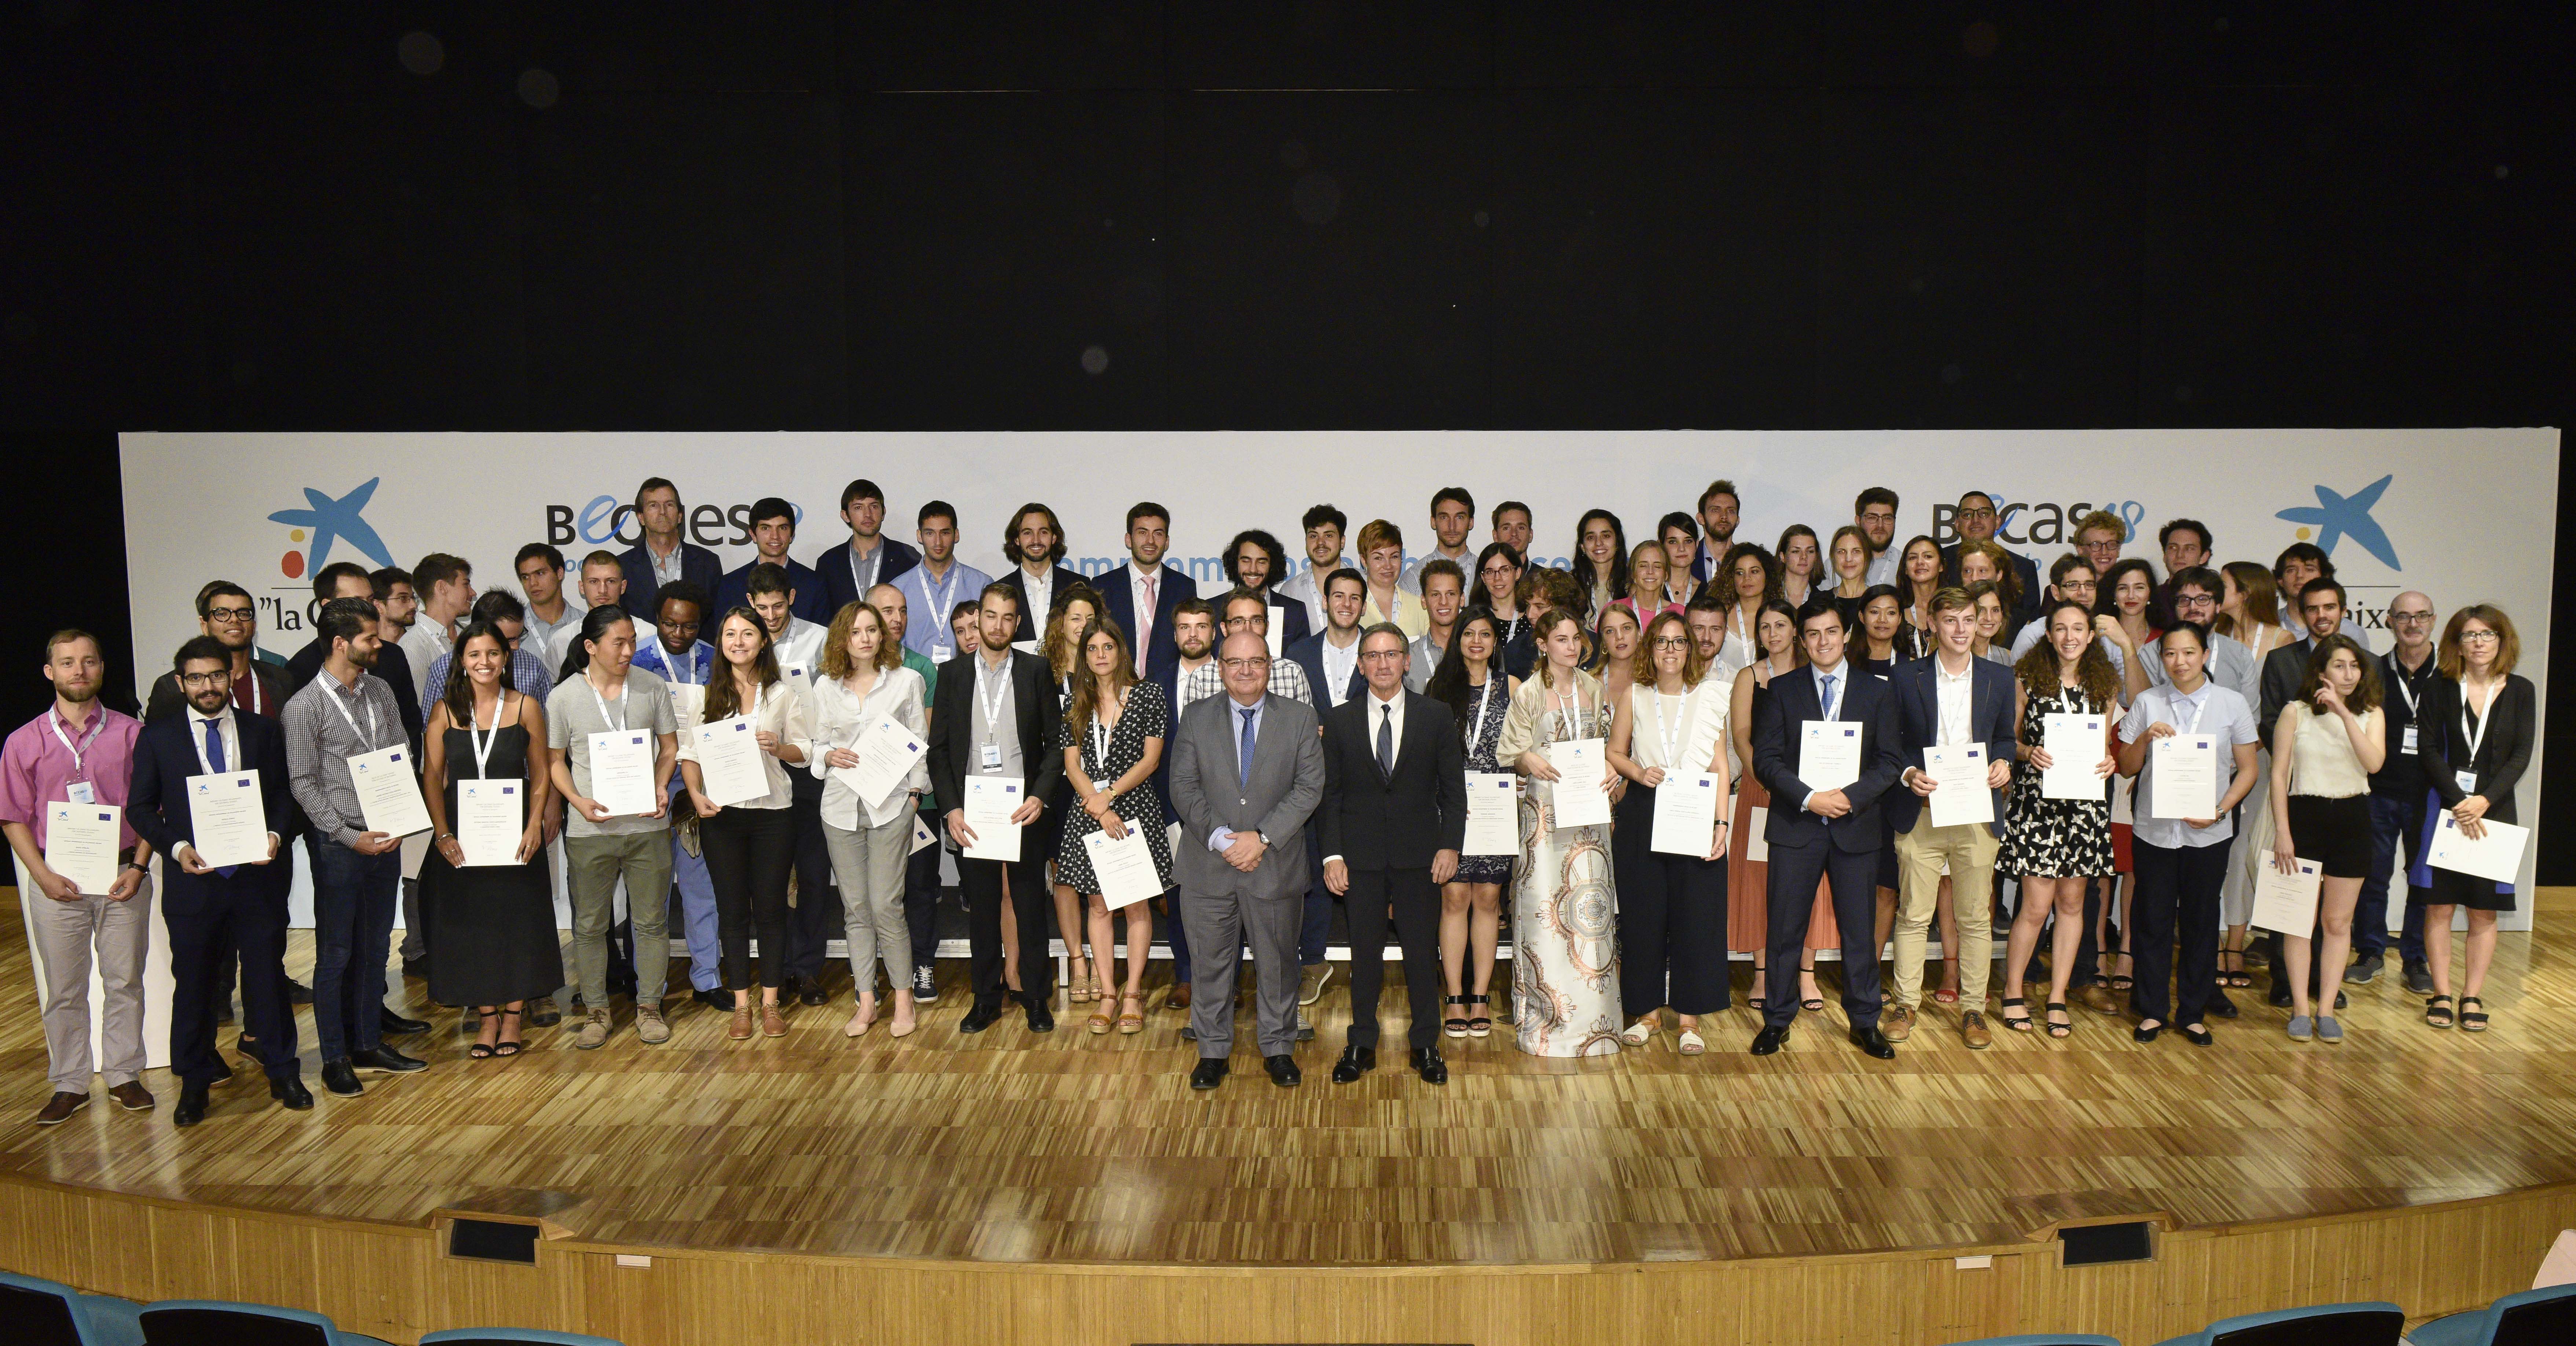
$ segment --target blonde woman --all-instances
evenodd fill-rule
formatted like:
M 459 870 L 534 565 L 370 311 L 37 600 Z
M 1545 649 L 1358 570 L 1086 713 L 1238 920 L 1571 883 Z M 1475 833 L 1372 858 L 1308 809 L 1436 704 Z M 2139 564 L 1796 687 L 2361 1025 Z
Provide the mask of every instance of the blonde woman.
M 1678 1018 L 1680 1054 L 1701 1055 L 1707 1046 L 1698 1029 L 1699 1016 L 1729 1008 L 1725 854 L 1732 822 L 1723 806 L 1730 786 L 1725 761 L 1727 689 L 1704 679 L 1685 618 L 1668 612 L 1652 620 L 1635 663 L 1629 696 L 1618 698 L 1606 752 L 1613 770 L 1630 783 L 1620 802 L 1614 832 L 1615 866 L 1621 881 L 1621 980 L 1626 1046 L 1643 1047 L 1659 1029 L 1661 1009 L 1669 1004 Z M 1664 789 L 1705 791 L 1716 813 L 1704 855 L 1654 850 L 1656 798 Z
M 1630 549 L 1629 586 L 1627 595 L 1613 602 L 1611 608 L 1624 611 L 1641 624 L 1661 613 L 1682 611 L 1683 600 L 1671 596 L 1669 563 L 1661 543 L 1647 542 Z
M 2460 609 L 2449 621 L 2439 643 L 2438 670 L 2423 695 L 2423 730 L 2430 742 L 2419 762 L 2437 799 L 2428 826 L 2440 828 L 2445 818 L 2474 840 L 2489 822 L 2515 821 L 2514 788 L 2532 760 L 2539 702 L 2533 682 L 2513 671 L 2520 655 L 2518 632 L 2501 607 L 2481 604 Z M 2426 1021 L 2438 1029 L 2449 1015 L 2451 918 L 2454 908 L 2468 911 L 2465 970 L 2456 1018 L 2465 1031 L 2484 1031 L 2489 1022 L 2480 995 L 2496 949 L 2498 913 L 2514 910 L 2515 886 L 2485 881 L 2457 871 L 2432 869 L 2422 860 L 2430 841 L 2417 848 L 2416 882 L 2426 888 L 2425 944 L 2436 994 L 2427 1002 Z
M 1519 813 L 1522 856 L 1514 886 L 1514 1023 L 1519 1048 L 1527 1054 L 1552 1057 L 1588 1056 L 1618 1052 L 1621 1008 L 1614 928 L 1615 895 L 1608 825 L 1556 826 L 1556 793 L 1569 789 L 1599 789 L 1610 793 L 1614 807 L 1625 783 L 1605 761 L 1599 782 L 1564 782 L 1546 750 L 1554 743 L 1607 737 L 1611 716 L 1599 681 L 1579 668 L 1587 646 L 1578 614 L 1559 607 L 1536 621 L 1540 658 L 1531 675 L 1514 693 L 1496 754 L 1523 777 Z
M 905 874 L 918 796 L 930 789 L 926 763 L 916 760 L 902 787 L 886 800 L 862 800 L 839 773 L 859 766 L 858 742 L 881 721 L 890 719 L 926 739 L 928 730 L 923 683 L 918 673 L 903 666 L 900 643 L 889 638 L 881 613 L 863 601 L 853 601 L 838 612 L 826 634 L 814 689 L 812 774 L 825 782 L 819 811 L 844 911 L 844 934 L 856 989 L 856 1006 L 843 1032 L 852 1038 L 866 1034 L 877 1018 L 875 965 L 881 960 L 894 988 L 893 1037 L 908 1036 L 916 1027 L 909 931 L 904 908 Z
M 1871 587 L 1867 579 L 1870 555 L 1866 534 L 1857 525 L 1846 525 L 1833 532 L 1829 547 L 1829 559 L 1835 579 L 1833 595 L 1839 602 L 1858 603 Z

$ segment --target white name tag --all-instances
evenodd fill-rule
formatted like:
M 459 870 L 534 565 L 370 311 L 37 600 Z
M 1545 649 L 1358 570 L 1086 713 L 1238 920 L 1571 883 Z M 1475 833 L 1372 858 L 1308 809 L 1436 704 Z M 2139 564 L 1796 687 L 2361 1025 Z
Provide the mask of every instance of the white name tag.
M 2455 779 L 2459 789 L 2465 794 L 2477 794 L 2477 780 L 2475 771 L 2461 771 L 2455 773 Z
M 2418 726 L 2411 724 L 2403 729 L 2399 751 L 2404 755 L 2416 755 L 2418 751 Z
M 934 664 L 948 662 L 954 655 L 954 646 L 947 644 L 935 644 L 930 647 L 928 656 Z
M 982 744 L 980 756 L 981 768 L 987 772 L 995 771 L 1002 765 L 1003 755 L 996 741 L 987 740 Z
M 85 781 L 68 782 L 66 786 L 68 802 L 87 805 L 97 803 L 92 783 Z

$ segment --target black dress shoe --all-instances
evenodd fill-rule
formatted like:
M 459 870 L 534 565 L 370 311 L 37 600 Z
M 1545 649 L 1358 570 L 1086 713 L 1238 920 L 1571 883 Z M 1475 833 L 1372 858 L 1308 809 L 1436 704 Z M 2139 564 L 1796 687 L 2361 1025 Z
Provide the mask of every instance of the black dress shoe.
M 192 1126 L 202 1119 L 207 1109 L 209 1099 L 210 1081 L 192 1079 L 184 1082 L 173 1116 L 174 1125 L 180 1127 Z
M 2348 1007 L 2348 998 L 2340 989 L 2334 1001 L 2334 1009 L 2341 1010 Z
M 355 1070 L 367 1073 L 407 1073 L 426 1069 L 428 1062 L 410 1057 L 392 1048 L 379 1045 L 376 1049 L 353 1053 L 347 1060 Z
M 1002 1006 L 1000 1001 L 988 1001 L 978 999 L 960 1021 L 958 1027 L 961 1033 L 979 1033 L 991 1027 L 1000 1017 Z
M 313 993 L 308 985 L 289 979 L 287 983 L 287 999 L 291 1005 L 309 1005 L 313 1003 Z
M 830 996 L 818 978 L 809 978 L 804 980 L 796 996 L 801 1004 L 811 1007 L 823 1006 L 829 1002 Z
M 1442 1055 L 1436 1047 L 1415 1048 L 1412 1054 L 1412 1065 L 1424 1083 L 1436 1085 L 1445 1085 L 1449 1079 L 1448 1069 Z
M 432 1025 L 426 1021 L 408 1018 L 387 1008 L 380 1011 L 380 1035 L 387 1036 L 415 1035 L 428 1032 Z
M 1036 1033 L 1052 1033 L 1056 1025 L 1050 1009 L 1045 998 L 1037 995 L 1024 996 L 1023 1003 L 1029 1031 Z
M 2207 1047 L 2214 1044 L 2214 1034 L 2204 1026 L 2197 1027 L 2183 1026 L 2176 1029 L 2179 1035 L 2196 1046 Z
M 1353 1045 L 1348 1047 L 1331 1072 L 1331 1080 L 1337 1084 L 1347 1084 L 1357 1081 L 1361 1075 L 1373 1070 L 1376 1065 L 1374 1048 Z
M 734 1008 L 732 992 L 721 989 L 693 990 L 692 997 L 697 1003 L 728 1012 Z
M 363 1086 L 358 1079 L 350 1059 L 344 1057 L 325 1061 L 322 1066 L 321 1077 L 326 1089 L 337 1096 L 352 1097 L 363 1094 Z
M 429 958 L 425 956 L 417 958 L 406 958 L 402 964 L 402 975 L 407 978 L 427 979 L 430 974 Z
M 1750 1047 L 1750 1055 L 1766 1056 L 1778 1053 L 1789 1039 L 1790 1031 L 1788 1027 L 1766 1024 L 1757 1034 Z
M 2273 1008 L 2289 1008 L 2293 1003 L 2286 975 L 2273 977 L 2267 999 L 2268 1005 Z
M 2205 1013 L 2232 1020 L 2240 1016 L 2240 1009 L 2222 992 L 2213 992 L 2204 1007 Z
M 1894 1047 L 1875 1023 L 1854 1026 L 1849 1033 L 1849 1040 L 1870 1056 L 1884 1060 L 1893 1060 L 1896 1054 Z
M 1190 1076 L 1190 1087 L 1194 1090 L 1212 1090 L 1220 1086 L 1230 1072 L 1227 1057 L 1202 1057 Z
M 272 1077 L 270 1084 L 271 1097 L 290 1110 L 311 1110 L 316 1102 L 311 1093 L 298 1076 Z M 354 1075 L 350 1075 L 350 1083 L 355 1086 Z
M 1295 1087 L 1302 1082 L 1302 1072 L 1291 1055 L 1282 1054 L 1264 1057 L 1264 1066 L 1274 1084 L 1280 1087 Z

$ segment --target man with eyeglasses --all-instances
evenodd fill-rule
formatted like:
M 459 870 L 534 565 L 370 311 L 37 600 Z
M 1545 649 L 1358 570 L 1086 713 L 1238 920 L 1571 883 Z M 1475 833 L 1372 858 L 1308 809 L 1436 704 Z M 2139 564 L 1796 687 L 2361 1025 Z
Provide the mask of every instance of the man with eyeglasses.
M 2097 578 L 2108 571 L 2120 558 L 2129 530 L 2120 517 L 2107 510 L 2097 509 L 2083 515 L 2076 522 L 2073 535 L 2074 547 L 2089 563 Z
M 2384 962 L 2387 901 L 2400 843 L 2404 843 L 2407 869 L 2413 868 L 2423 820 L 2424 788 L 2418 764 L 2418 707 L 2439 663 L 2434 656 L 2435 612 L 2428 595 L 2409 590 L 2392 598 L 2386 618 L 2396 640 L 2391 651 L 2381 657 L 2387 756 L 2380 771 L 2371 775 L 2372 859 L 2356 905 L 2353 929 L 2360 960 L 2346 979 L 2367 965 L 2375 971 Z M 2409 885 L 2399 945 L 2403 975 L 2410 992 L 2429 996 L 2434 990 L 2423 942 L 2424 899 Z
M 1215 638 L 1219 645 L 1229 636 L 1247 633 L 1263 638 L 1267 649 L 1270 607 L 1262 595 L 1249 589 L 1239 588 L 1227 592 L 1220 600 L 1220 626 Z M 1316 696 L 1302 666 L 1291 658 L 1277 658 L 1270 662 L 1267 675 L 1269 693 L 1314 705 Z M 1220 660 L 1210 659 L 1175 679 L 1180 690 L 1177 703 L 1183 707 L 1224 692 Z
M 1866 584 L 1896 584 L 1900 557 L 1893 543 L 1899 515 L 1899 496 L 1890 488 L 1875 486 L 1861 491 L 1855 501 L 1855 524 L 1861 531 L 1870 554 L 1865 574 Z
M 1944 586 L 1960 586 L 1960 544 L 1972 541 L 1991 542 L 2006 551 L 2018 576 L 2019 608 L 2012 615 L 2017 625 L 2033 624 L 2039 613 L 2040 587 L 2036 563 L 1997 540 L 2001 515 L 1992 497 L 1983 491 L 1968 491 L 1960 497 L 1953 518 L 1960 540 L 1941 549 Z
M 230 658 L 231 700 L 244 711 L 276 717 L 296 690 L 285 662 L 257 648 L 258 616 L 255 602 L 245 588 L 230 581 L 218 579 L 205 584 L 196 595 L 195 606 L 201 633 L 222 643 Z M 164 674 L 155 680 L 147 698 L 144 723 L 149 724 L 183 712 L 188 701 L 173 674 Z
M 2250 648 L 2233 638 L 2213 635 L 2208 642 L 2205 677 L 2246 697 L 2249 705 L 2259 704 L 2261 674 Z M 2176 572 L 2170 582 L 2172 619 L 2207 625 L 2214 621 L 2223 592 L 2223 581 L 2216 571 L 2195 565 Z M 2148 685 L 2163 686 L 2167 683 L 2160 636 L 2141 647 L 2139 659 Z M 2129 690 L 2132 699 L 2144 686 Z

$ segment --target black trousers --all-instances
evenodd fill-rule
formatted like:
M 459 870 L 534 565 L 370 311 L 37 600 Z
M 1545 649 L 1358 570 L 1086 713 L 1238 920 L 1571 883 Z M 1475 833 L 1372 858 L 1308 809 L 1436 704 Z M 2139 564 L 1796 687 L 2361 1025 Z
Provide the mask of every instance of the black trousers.
M 214 1081 L 230 1074 L 216 1050 L 216 1015 L 228 1002 L 236 957 L 242 970 L 243 1030 L 255 1040 L 254 1052 L 272 1078 L 285 1079 L 298 1073 L 296 1027 L 286 995 L 282 961 L 286 942 L 287 898 L 268 875 L 253 876 L 246 870 L 230 878 L 207 876 L 190 911 L 163 910 L 170 942 L 174 986 L 171 1021 L 171 1069 L 182 1081 Z
M 1384 954 L 1390 914 L 1402 953 L 1410 1018 L 1408 1041 L 1415 1050 L 1436 1046 L 1440 1035 L 1439 997 L 1442 985 L 1439 946 L 1440 896 L 1427 868 L 1351 869 L 1344 899 L 1350 948 L 1353 1020 L 1347 1039 L 1350 1046 L 1375 1048 L 1380 1035 L 1379 1008 L 1385 965 Z
M 1655 790 L 1632 782 L 1620 802 L 1613 843 L 1618 892 L 1619 969 L 1623 1012 L 1631 1021 L 1669 1005 L 1677 1014 L 1701 1015 L 1729 1008 L 1726 863 L 1651 850 Z
M 937 943 L 937 900 L 940 894 L 940 862 L 945 846 L 936 844 L 911 852 L 906 862 L 905 912 L 913 965 L 916 969 L 935 965 Z M 943 830 L 937 819 L 925 814 L 920 821 L 937 832 Z
M 795 834 L 794 810 L 732 807 L 700 820 L 700 842 L 716 904 L 722 986 L 738 991 L 752 986 L 751 942 L 756 932 L 762 954 L 759 971 L 760 986 L 773 989 L 781 986 L 790 942 L 787 885 L 793 858 Z
M 2143 1018 L 2178 1024 L 2198 1023 L 2215 995 L 2216 954 L 2220 935 L 2220 894 L 2232 845 L 2164 848 L 2133 839 L 2132 851 L 2137 891 L 2131 907 L 2136 938 L 2130 940 L 2134 971 L 2131 1008 Z M 2172 1013 L 2167 1012 L 2167 984 L 2176 983 Z M 2180 964 L 2174 963 L 2177 933 L 2181 945 Z
M 797 890 L 797 905 L 791 909 L 781 969 L 783 976 L 810 981 L 823 974 L 827 943 L 843 931 L 842 913 L 819 812 L 823 784 L 800 772 L 793 777 L 790 814 L 794 817 L 793 866 Z
M 1052 962 L 1048 948 L 1053 899 L 1042 864 L 1032 859 L 1007 862 L 959 858 L 961 891 L 969 914 L 972 988 L 978 1005 L 999 1002 L 1006 996 L 1000 908 L 1004 876 L 1007 871 L 1018 933 L 1022 997 L 1043 999 L 1052 995 Z M 1023 832 L 1023 857 L 1035 854 Z
M 1879 850 L 1844 851 L 1827 838 L 1799 845 L 1769 844 L 1767 968 L 1797 968 L 1812 915 L 1814 896 L 1820 879 L 1828 880 L 1842 944 L 1842 1004 L 1853 1027 L 1876 1025 L 1882 1005 L 1875 926 Z M 1775 994 L 1766 997 L 1765 1018 L 1768 1026 L 1788 1028 L 1801 1008 L 1796 996 Z

